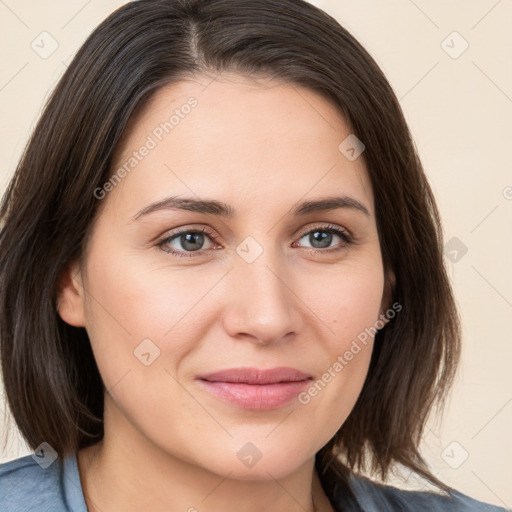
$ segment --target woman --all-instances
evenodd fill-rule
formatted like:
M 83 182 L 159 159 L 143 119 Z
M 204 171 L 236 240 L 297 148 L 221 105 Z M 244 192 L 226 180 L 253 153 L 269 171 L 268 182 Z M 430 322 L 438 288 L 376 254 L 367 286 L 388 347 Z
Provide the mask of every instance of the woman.
M 459 320 L 443 262 L 438 211 L 398 103 L 385 77 L 365 50 L 331 16 L 300 0 L 140 0 L 121 7 L 97 28 L 81 48 L 53 93 L 4 197 L 0 213 L 3 224 L 0 240 L 2 366 L 7 398 L 15 420 L 35 453 L 0 466 L 2 510 L 174 511 L 503 510 L 465 496 L 435 478 L 417 448 L 428 415 L 436 403 L 439 409 L 455 374 L 460 348 Z M 399 463 L 437 487 L 437 492 L 403 491 L 365 477 L 376 472 L 383 478 Z

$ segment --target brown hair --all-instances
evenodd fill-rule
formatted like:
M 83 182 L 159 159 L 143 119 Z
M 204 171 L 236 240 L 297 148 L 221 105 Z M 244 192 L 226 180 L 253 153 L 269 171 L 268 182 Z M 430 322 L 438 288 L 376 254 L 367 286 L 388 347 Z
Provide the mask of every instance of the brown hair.
M 61 456 L 99 441 L 103 434 L 103 386 L 85 329 L 70 326 L 60 319 L 56 307 L 58 276 L 68 263 L 81 256 L 100 204 L 93 192 L 109 179 L 113 154 L 129 122 L 157 89 L 193 73 L 233 71 L 243 74 L 273 77 L 314 90 L 335 103 L 354 133 L 367 146 L 363 155 L 374 191 L 376 219 L 385 269 L 393 269 L 396 279 L 392 297 L 403 310 L 376 335 L 368 374 L 354 409 L 334 437 L 317 453 L 316 466 L 327 494 L 331 496 L 335 485 L 346 487 L 349 471 L 378 471 L 384 480 L 396 462 L 406 466 L 444 490 L 452 489 L 433 476 L 418 449 L 428 415 L 435 404 L 440 412 L 456 371 L 460 349 L 460 323 L 443 260 L 441 225 L 436 204 L 396 97 L 381 70 L 367 52 L 338 22 L 321 10 L 301 0 L 140 0 L 124 5 L 100 24 L 80 49 L 50 97 L 3 198 L 0 210 L 0 330 L 2 371 L 9 408 L 25 440 L 33 449 L 46 440 Z

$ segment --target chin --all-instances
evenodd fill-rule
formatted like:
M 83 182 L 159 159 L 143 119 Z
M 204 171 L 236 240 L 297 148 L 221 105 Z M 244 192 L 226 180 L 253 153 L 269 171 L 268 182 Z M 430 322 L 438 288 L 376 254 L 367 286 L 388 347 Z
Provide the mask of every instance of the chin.
M 264 463 L 262 458 L 252 467 L 246 467 L 241 463 L 231 463 L 221 467 L 224 475 L 229 473 L 229 478 L 233 480 L 246 481 L 258 481 L 263 482 L 276 479 L 280 480 L 286 477 L 298 469 L 298 465 L 292 464 L 288 460 L 278 459 L 274 456 Z
M 266 481 L 283 478 L 298 470 L 310 458 L 307 453 L 298 453 L 296 447 L 292 450 L 273 448 L 268 443 L 260 449 L 250 442 L 242 443 L 236 442 L 236 448 L 225 447 L 220 453 L 213 452 L 209 453 L 210 460 L 204 460 L 204 454 L 201 454 L 203 460 L 197 459 L 199 464 L 210 471 L 223 476 L 229 475 L 230 479 L 245 481 Z

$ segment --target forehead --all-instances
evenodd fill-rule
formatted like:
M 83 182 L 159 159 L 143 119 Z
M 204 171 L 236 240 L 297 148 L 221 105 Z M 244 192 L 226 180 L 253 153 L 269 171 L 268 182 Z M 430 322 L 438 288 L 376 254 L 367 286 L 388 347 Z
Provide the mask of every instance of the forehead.
M 125 196 L 125 191 L 144 200 L 154 200 L 172 193 L 213 197 L 232 203 L 248 197 L 264 201 L 281 196 L 283 201 L 296 201 L 308 195 L 326 195 L 334 192 L 351 193 L 367 203 L 369 211 L 373 211 L 373 197 L 363 157 L 350 161 L 340 149 L 340 144 L 351 135 L 351 130 L 338 108 L 325 98 L 309 89 L 269 79 L 252 79 L 233 74 L 224 73 L 216 77 L 202 76 L 184 79 L 157 90 L 138 115 L 132 119 L 115 154 L 112 172 L 124 167 L 126 176 L 111 195 Z

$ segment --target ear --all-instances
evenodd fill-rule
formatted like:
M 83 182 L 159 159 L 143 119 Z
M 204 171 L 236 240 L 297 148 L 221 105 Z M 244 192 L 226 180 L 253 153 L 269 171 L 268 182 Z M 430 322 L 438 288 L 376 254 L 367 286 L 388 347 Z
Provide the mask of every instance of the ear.
M 63 321 L 73 326 L 80 327 L 85 327 L 84 290 L 82 283 L 82 276 L 80 266 L 78 261 L 67 264 L 60 272 L 57 285 L 58 292 L 57 295 L 57 310 Z

